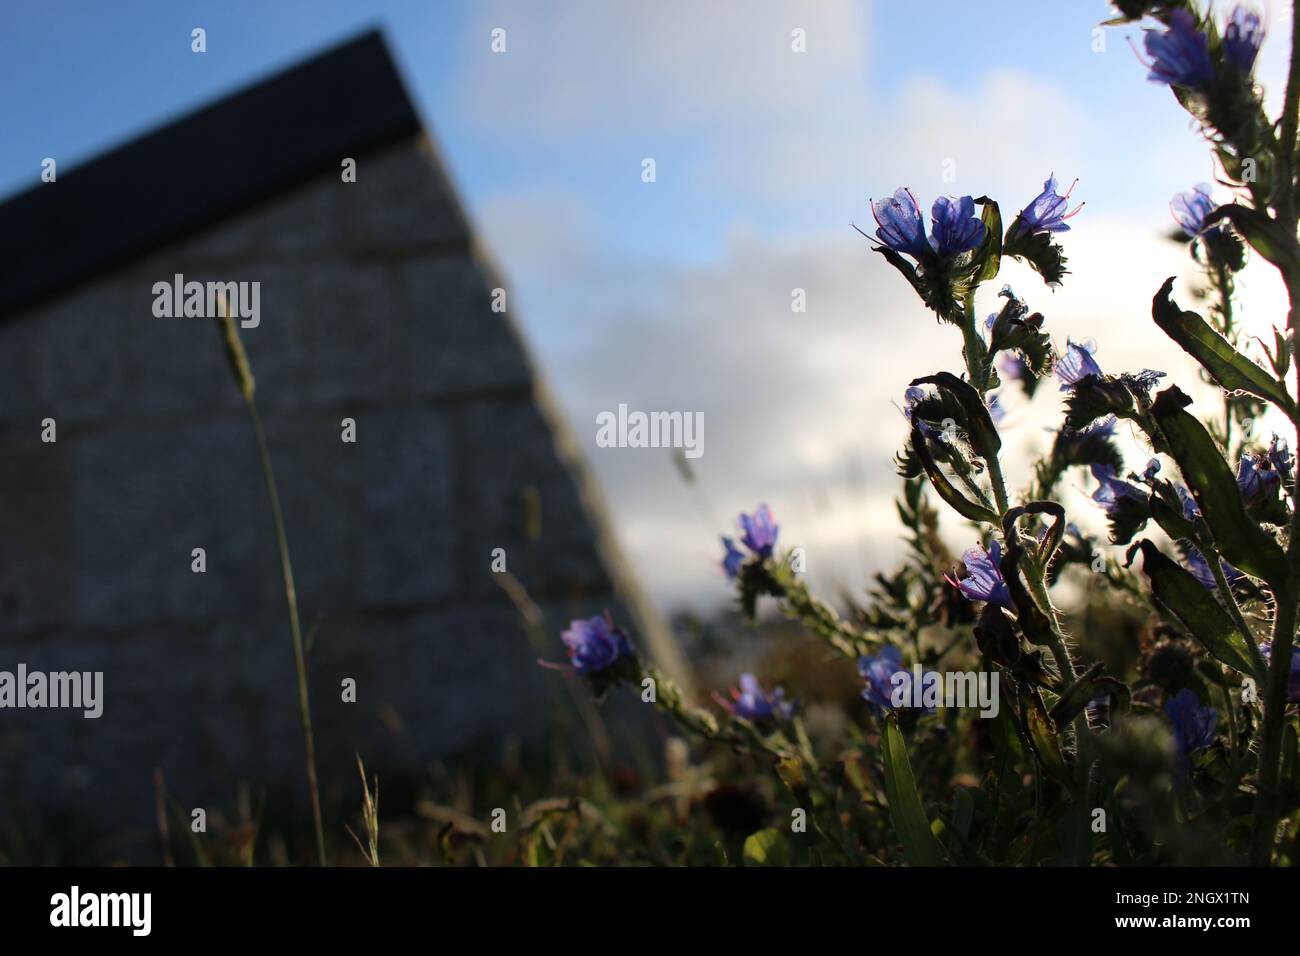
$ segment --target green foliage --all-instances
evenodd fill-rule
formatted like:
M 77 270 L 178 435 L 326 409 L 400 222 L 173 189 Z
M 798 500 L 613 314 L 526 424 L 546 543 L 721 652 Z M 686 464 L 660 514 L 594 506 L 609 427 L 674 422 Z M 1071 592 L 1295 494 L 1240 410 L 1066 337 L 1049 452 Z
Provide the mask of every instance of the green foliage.
M 914 378 L 907 395 L 908 441 L 896 459 L 903 487 L 897 507 L 909 553 L 899 568 L 877 574 L 864 600 L 846 594 L 847 618 L 813 595 L 788 556 L 773 548 L 748 558 L 735 574 L 739 608 L 752 621 L 770 601 L 825 649 L 828 666 L 860 679 L 856 695 L 801 682 L 813 656 L 803 649 L 781 678 L 807 705 L 806 717 L 746 716 L 734 708 L 711 724 L 670 694 L 659 705 L 705 744 L 757 761 L 784 796 L 720 856 L 750 865 L 875 863 L 890 865 L 1130 865 L 1292 862 L 1300 814 L 1300 758 L 1288 684 L 1300 597 L 1300 530 L 1295 469 L 1283 448 L 1257 446 L 1251 424 L 1270 408 L 1297 426 L 1300 412 L 1285 377 L 1294 371 L 1292 318 L 1265 349 L 1272 372 L 1250 359 L 1234 317 L 1234 277 L 1252 251 L 1279 269 L 1293 302 L 1300 296 L 1296 131 L 1300 123 L 1300 63 L 1294 64 L 1285 114 L 1275 124 L 1264 114 L 1261 92 L 1228 56 L 1215 22 L 1197 4 L 1120 3 L 1120 22 L 1151 15 L 1167 25 L 1176 6 L 1186 8 L 1204 37 L 1214 69 L 1172 89 L 1176 100 L 1201 124 L 1234 198 L 1206 215 L 1204 192 L 1187 248 L 1204 275 L 1205 315 L 1178 307 L 1167 279 L 1152 298 L 1152 321 L 1197 363 L 1218 399 L 1194 415 L 1187 393 L 1152 370 L 1106 374 L 1079 348 L 1056 352 L 1046 319 L 1011 293 L 987 327 L 976 318 L 976 298 L 1010 256 L 1028 263 L 1050 287 L 1065 280 L 1064 205 L 1053 180 L 1003 231 L 1000 204 L 985 196 L 946 205 L 963 222 L 935 223 L 930 246 L 906 207 L 876 249 L 907 280 L 926 308 L 960 331 L 964 376 L 941 370 Z M 1063 420 L 1047 453 L 1031 465 L 1027 491 L 1008 483 L 993 398 L 998 353 L 1015 353 L 1028 396 L 1056 365 L 1067 391 Z M 1184 556 L 1178 563 L 1147 537 L 1132 543 L 1123 564 L 1074 524 L 1057 492 L 1066 480 L 1098 481 L 1113 544 L 1125 545 L 1152 523 Z M 988 713 L 950 698 L 925 701 L 910 692 L 954 673 L 997 677 Z M 938 534 L 941 509 L 970 526 L 979 545 L 957 561 Z M 1149 464 L 1129 470 L 1112 431 L 1117 419 L 1131 423 Z M 1062 610 L 1063 582 L 1079 598 Z M 808 826 L 787 828 L 785 810 Z M 1263 182 L 1248 171 L 1272 170 Z

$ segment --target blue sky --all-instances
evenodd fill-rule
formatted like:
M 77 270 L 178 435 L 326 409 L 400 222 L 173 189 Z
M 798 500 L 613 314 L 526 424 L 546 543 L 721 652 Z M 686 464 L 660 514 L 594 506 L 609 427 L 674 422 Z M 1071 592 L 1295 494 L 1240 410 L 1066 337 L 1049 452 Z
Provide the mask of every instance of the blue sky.
M 593 85 L 609 81 L 597 70 L 617 66 L 618 52 L 598 53 L 604 40 L 581 29 L 588 4 L 559 0 L 550 7 L 570 9 L 574 31 L 530 34 L 539 5 L 441 0 L 312 0 L 169 3 L 161 0 L 122 0 L 108 4 L 54 0 L 7 10 L 0 42 L 0 76 L 11 93 L 6 108 L 6 148 L 0 158 L 0 194 L 35 183 L 41 156 L 53 155 L 71 164 L 372 25 L 383 26 L 424 117 L 435 131 L 470 206 L 498 194 L 548 183 L 585 193 L 615 249 L 636 255 L 715 256 L 729 227 L 738 220 L 762 230 L 805 229 L 848 211 L 823 188 L 801 189 L 795 181 L 759 202 L 665 175 L 652 203 L 637 202 L 646 192 L 628 184 L 627 164 L 652 151 L 663 162 L 692 153 L 709 130 L 708 116 L 666 128 L 626 121 L 610 129 L 607 116 L 591 116 L 596 131 L 512 150 L 511 129 L 465 114 L 458 77 L 491 64 L 485 26 L 506 27 L 519 74 L 528 74 L 532 61 L 591 60 Z M 867 30 L 864 64 L 843 76 L 881 100 L 896 96 L 905 82 L 925 76 L 955 89 L 978 83 L 991 67 L 1008 67 L 1087 90 L 1091 110 L 1119 143 L 1175 132 L 1186 123 L 1167 104 L 1167 92 L 1140 83 L 1141 68 L 1121 39 L 1134 30 L 1109 31 L 1107 56 L 1092 52 L 1091 31 L 1106 14 L 1107 4 L 930 0 L 922 4 L 844 3 Z M 724 23 L 692 13 L 694 4 L 653 5 L 685 34 Z M 1131 176 L 1108 184 L 1108 193 L 1090 201 L 1122 205 L 1142 200 L 1144 176 Z M 762 4 L 776 13 L 764 25 L 806 24 L 816 1 Z M 208 53 L 191 54 L 189 32 L 196 25 L 208 30 Z M 865 182 L 845 182 L 840 192 L 859 208 Z M 663 100 L 647 87 L 634 105 L 655 110 Z M 988 132 L 1031 142 L 1032 129 Z M 889 128 L 875 129 L 881 151 L 888 151 Z M 809 41 L 811 58 L 826 39 L 813 31 Z M 725 63 L 726 24 L 715 41 Z M 774 51 L 788 44 L 784 30 L 772 37 Z
M 1103 366 L 1184 369 L 1181 356 L 1150 327 L 1149 297 L 1166 275 L 1192 273 L 1182 251 L 1163 240 L 1171 194 L 1214 176 L 1207 151 L 1166 89 L 1150 83 L 1125 37 L 1141 38 L 1134 27 L 1093 33 L 1110 8 L 1092 0 L 926 0 L 739 0 L 735 2 L 592 0 L 446 2 L 119 0 L 10 6 L 0 33 L 0 79 L 8 91 L 0 194 L 36 183 L 42 157 L 55 156 L 63 168 L 372 25 L 381 25 L 485 243 L 508 277 L 517 318 L 603 488 L 624 547 L 642 578 L 663 604 L 726 600 L 716 569 L 717 535 L 740 509 L 769 500 L 789 542 L 807 544 L 813 578 L 855 587 L 895 553 L 891 455 L 904 436 L 892 403 L 913 376 L 960 363 L 958 343 L 922 311 L 848 224 L 870 224 L 867 200 L 908 184 L 926 207 L 938 194 L 988 193 L 1014 213 L 1054 170 L 1087 204 L 1066 241 L 1075 275 L 1055 294 L 1013 268 L 1007 275 L 1059 339 L 1096 337 Z M 624 401 L 634 408 L 704 411 L 707 443 L 697 486 L 684 487 L 662 452 L 595 448 L 595 415 Z M 1279 319 L 1276 283 L 1253 267 L 1243 283 L 1243 313 L 1261 329 Z M 1030 410 L 1007 399 L 1025 447 L 1033 447 L 1056 409 L 1049 395 Z M 1268 42 L 1256 72 L 1272 99 L 1279 94 L 1286 51 Z M 808 313 L 792 316 L 789 297 L 796 286 L 807 291 Z M 507 52 L 493 55 L 488 44 L 494 26 L 507 30 Z M 208 53 L 190 53 L 190 29 L 207 29 Z M 807 53 L 791 52 L 794 28 L 807 30 Z M 644 157 L 657 161 L 657 182 L 640 181 Z M 1276 29 L 1290 5 L 1274 0 L 1268 12 Z

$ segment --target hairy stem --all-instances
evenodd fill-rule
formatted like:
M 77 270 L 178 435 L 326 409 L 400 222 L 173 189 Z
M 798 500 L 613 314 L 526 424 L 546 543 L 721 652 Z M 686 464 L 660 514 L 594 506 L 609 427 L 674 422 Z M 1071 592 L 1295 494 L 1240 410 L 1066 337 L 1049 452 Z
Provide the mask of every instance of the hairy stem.
M 1221 599 L 1241 634 L 1245 640 L 1255 664 L 1262 670 L 1267 666 L 1259 647 L 1257 638 L 1244 616 L 1222 568 L 1222 559 L 1216 548 L 1211 545 L 1198 544 L 1211 571 Z
M 1293 509 L 1288 548 L 1290 571 L 1288 579 L 1275 595 L 1275 609 L 1269 667 L 1264 697 L 1264 718 L 1261 736 L 1258 782 L 1259 786 L 1252 838 L 1251 863 L 1264 866 L 1271 862 L 1279 812 L 1278 786 L 1288 682 L 1295 631 L 1298 594 L 1300 590 L 1300 468 L 1296 468 L 1292 499 Z M 1300 17 L 1292 17 L 1291 55 L 1277 150 L 1278 180 L 1274 207 L 1280 223 L 1293 238 L 1296 230 L 1295 183 L 1295 165 L 1298 125 L 1300 121 Z M 1297 324 L 1295 310 L 1300 281 L 1292 267 L 1282 270 L 1288 294 L 1288 328 L 1294 334 Z M 1300 414 L 1293 414 L 1297 440 L 1300 445 Z M 1300 396 L 1300 363 L 1293 362 L 1296 367 L 1297 392 Z

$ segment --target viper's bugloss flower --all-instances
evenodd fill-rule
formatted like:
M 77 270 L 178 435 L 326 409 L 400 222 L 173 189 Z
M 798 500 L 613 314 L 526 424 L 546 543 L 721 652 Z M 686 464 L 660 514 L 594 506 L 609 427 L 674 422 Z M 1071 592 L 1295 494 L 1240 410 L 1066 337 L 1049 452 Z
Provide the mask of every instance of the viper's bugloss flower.
M 1175 220 L 1188 238 L 1194 238 L 1203 231 L 1205 218 L 1217 207 L 1212 197 L 1210 184 L 1201 183 L 1189 190 L 1175 194 L 1170 203 L 1170 210 Z
M 931 247 L 927 238 L 920 208 L 909 189 L 900 187 L 890 198 L 871 202 L 871 209 L 879 227 L 876 234 L 881 243 L 894 251 L 910 255 L 919 259 L 931 253 Z
M 1069 391 L 1080 381 L 1089 376 L 1096 376 L 1100 377 L 1103 373 L 1093 356 L 1096 347 L 1092 342 L 1078 343 L 1068 339 L 1066 353 L 1057 360 L 1055 367 L 1055 374 L 1062 383 L 1061 391 Z
M 1185 565 L 1188 571 L 1205 587 L 1209 590 L 1216 591 L 1218 586 L 1211 569 L 1206 558 L 1196 549 L 1188 548 L 1185 557 Z M 1230 588 L 1234 586 L 1245 577 L 1240 570 L 1226 562 L 1221 560 L 1220 567 Z
M 1193 521 L 1200 516 L 1199 506 L 1190 492 L 1186 487 L 1180 484 L 1175 484 L 1174 489 L 1181 503 L 1183 516 L 1189 521 Z
M 1140 488 L 1118 477 L 1116 470 L 1112 465 L 1094 464 L 1090 467 L 1092 475 L 1100 485 L 1091 496 L 1093 501 L 1104 508 L 1108 516 L 1113 516 L 1118 509 L 1124 506 L 1125 498 L 1146 504 L 1149 495 Z
M 968 195 L 959 198 L 943 197 L 938 198 L 932 208 L 932 245 L 941 257 L 950 257 L 974 250 L 983 242 L 986 231 L 984 223 L 975 215 L 973 198 Z
M 910 701 L 913 693 L 912 686 L 913 674 L 903 666 L 901 650 L 892 645 L 886 645 L 876 655 L 860 657 L 858 664 L 859 673 L 866 685 L 861 694 L 877 716 L 882 716 L 888 711 L 894 709 L 893 699 L 896 689 L 903 689 L 904 700 Z M 933 713 L 933 708 L 925 708 L 925 713 Z
M 1292 645 L 1291 664 L 1289 674 L 1287 696 L 1288 701 L 1293 703 L 1300 702 L 1300 645 Z M 1271 656 L 1272 644 L 1271 640 L 1261 640 L 1260 645 L 1260 650 L 1266 660 L 1271 664 Z
M 969 600 L 987 602 L 1011 609 L 1012 605 L 1008 587 L 1000 569 L 1001 551 L 999 543 L 994 541 L 988 551 L 978 546 L 963 552 L 963 560 L 968 576 L 959 579 L 947 575 L 947 580 Z
M 974 213 L 973 197 L 940 197 L 932 206 L 931 236 L 927 239 L 921 210 L 914 196 L 905 188 L 899 188 L 890 198 L 871 202 L 873 215 L 879 226 L 876 236 L 883 245 L 897 252 L 909 255 L 918 261 L 936 256 L 947 258 L 974 250 L 983 240 L 986 232 L 984 224 Z
M 1191 89 L 1203 88 L 1213 80 L 1214 71 L 1208 48 L 1208 40 L 1205 33 L 1197 29 L 1195 18 L 1187 10 L 1177 9 L 1170 14 L 1167 30 L 1162 31 L 1151 29 L 1145 31 L 1144 46 L 1151 61 L 1148 79 L 1154 82 Z
M 1289 484 L 1292 480 L 1293 458 L 1289 450 L 1286 440 L 1274 434 L 1266 455 L 1273 467 L 1280 477 L 1282 482 Z
M 1124 373 L 1121 378 L 1133 389 L 1147 393 L 1166 376 L 1165 372 L 1149 369 L 1144 369 L 1137 373 Z
M 1098 419 L 1078 431 L 1078 435 L 1093 437 L 1114 437 L 1117 425 L 1117 418 L 1113 413 Z
M 793 715 L 794 705 L 790 702 L 785 701 L 783 688 L 778 688 L 770 693 L 765 692 L 753 674 L 745 673 L 739 676 L 739 687 L 730 690 L 731 700 L 726 700 L 715 694 L 715 699 L 730 713 L 754 723 L 761 723 L 771 720 L 788 720 Z
M 760 504 L 752 515 L 742 513 L 738 520 L 744 532 L 742 542 L 752 553 L 761 558 L 767 558 L 771 556 L 778 536 L 779 526 L 775 524 L 770 510 L 766 504 Z
M 991 419 L 995 425 L 1000 425 L 1005 418 L 1006 413 L 1005 409 L 1001 406 L 998 394 L 994 393 L 990 393 L 987 397 L 986 402 Z
M 1223 36 L 1223 49 L 1225 61 L 1245 73 L 1250 73 L 1264 38 L 1265 33 L 1260 15 L 1252 8 L 1245 4 L 1238 4 L 1231 13 Z
M 1195 751 L 1210 746 L 1213 742 L 1218 720 L 1217 712 L 1211 707 L 1200 705 L 1199 699 L 1191 689 L 1184 688 L 1165 703 L 1165 710 L 1173 725 L 1175 743 L 1179 756 L 1185 760 Z
M 1011 352 L 1004 354 L 998 370 L 1008 379 L 1018 381 L 1024 381 L 1033 377 L 1031 367 L 1019 353 Z
M 1239 462 L 1237 473 L 1237 484 L 1246 503 L 1251 504 L 1271 496 L 1279 487 L 1281 478 L 1267 454 L 1256 455 L 1244 452 Z
M 728 578 L 735 578 L 744 560 L 744 552 L 736 548 L 734 539 L 728 536 L 721 536 L 721 540 L 724 546 L 725 552 L 721 565 Z
M 925 390 L 918 386 L 911 386 L 906 389 L 904 396 L 904 415 L 910 421 L 916 405 L 927 396 Z
M 1029 203 L 1018 215 L 1014 230 L 1015 236 L 1038 232 L 1058 233 L 1068 231 L 1070 227 L 1065 221 L 1078 213 L 1083 207 L 1083 202 L 1067 213 L 1068 200 L 1078 180 L 1074 181 L 1063 196 L 1057 193 L 1058 183 L 1053 173 L 1044 184 L 1042 192 Z
M 615 627 L 607 617 L 595 616 L 588 619 L 577 619 L 572 621 L 568 630 L 564 631 L 561 636 L 567 648 L 573 670 L 581 676 L 606 670 L 622 658 L 633 658 L 635 654 L 625 633 L 619 628 Z
M 752 515 L 743 513 L 737 518 L 743 533 L 741 541 L 754 556 L 761 560 L 771 557 L 777 538 L 779 530 L 767 505 L 760 504 Z M 735 579 L 739 573 L 747 555 L 737 547 L 734 538 L 725 535 L 720 537 L 724 548 L 724 555 L 720 563 L 728 578 Z

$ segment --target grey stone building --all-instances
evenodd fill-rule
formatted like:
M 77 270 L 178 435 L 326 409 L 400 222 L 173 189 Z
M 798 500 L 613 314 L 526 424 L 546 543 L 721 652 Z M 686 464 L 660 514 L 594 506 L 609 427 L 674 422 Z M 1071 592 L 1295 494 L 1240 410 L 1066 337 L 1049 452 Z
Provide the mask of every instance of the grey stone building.
M 151 839 L 156 768 L 181 806 L 231 809 L 240 783 L 266 792 L 268 818 L 301 819 L 305 790 L 289 631 L 271 518 L 249 420 L 212 319 L 156 317 L 154 283 L 184 280 L 260 282 L 260 323 L 243 331 L 284 504 L 308 651 L 319 763 L 327 814 L 357 805 L 354 752 L 392 780 L 437 760 L 495 760 L 508 739 L 539 747 L 556 731 L 554 677 L 536 666 L 539 655 L 563 659 L 558 634 L 569 618 L 611 609 L 662 666 L 677 670 L 676 651 L 622 569 L 595 495 L 507 311 L 493 311 L 493 290 L 504 286 L 481 251 L 377 33 L 364 36 L 166 126 L 0 205 L 0 578 L 0 670 L 103 671 L 103 717 L 85 720 L 78 710 L 0 710 L 0 825 L 46 860 L 128 858 Z M 545 615 L 546 647 L 534 646 L 490 567 L 496 547 Z M 614 707 L 609 723 L 630 733 L 637 720 Z M 344 679 L 356 680 L 357 703 L 342 701 Z M 356 442 L 343 442 L 343 419 L 355 420 Z M 194 548 L 205 549 L 206 571 L 193 571 Z M 341 175 L 347 158 L 356 160 L 355 183 Z

